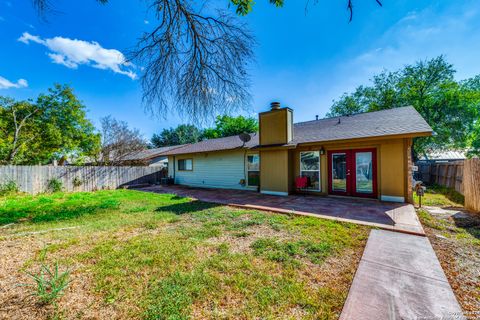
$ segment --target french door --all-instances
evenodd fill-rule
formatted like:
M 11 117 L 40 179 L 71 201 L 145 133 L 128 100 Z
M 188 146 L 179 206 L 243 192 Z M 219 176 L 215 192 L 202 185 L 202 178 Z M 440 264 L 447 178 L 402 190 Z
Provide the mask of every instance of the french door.
M 377 196 L 377 170 L 376 149 L 372 148 L 366 149 L 333 150 L 328 152 L 328 186 L 330 194 L 376 198 Z

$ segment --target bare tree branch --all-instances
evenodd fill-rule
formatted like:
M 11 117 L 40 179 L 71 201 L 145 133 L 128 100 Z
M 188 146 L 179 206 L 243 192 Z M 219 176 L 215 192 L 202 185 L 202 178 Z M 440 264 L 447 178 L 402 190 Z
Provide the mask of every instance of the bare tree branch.
M 239 17 L 223 11 L 205 13 L 203 8 L 208 0 L 145 0 L 149 9 L 155 13 L 158 23 L 152 31 L 143 34 L 136 47 L 129 55 L 129 59 L 144 68 L 141 80 L 143 92 L 143 102 L 147 110 L 154 114 L 166 116 L 172 110 L 192 120 L 201 121 L 221 113 L 228 113 L 250 105 L 251 99 L 249 92 L 250 81 L 247 68 L 254 58 L 253 48 L 255 41 L 247 27 L 239 21 Z M 253 4 L 253 0 L 223 0 L 236 6 L 238 15 L 245 15 L 250 11 Z M 40 12 L 44 12 L 49 7 L 49 0 L 31 0 Z M 349 21 L 353 19 L 353 0 L 345 0 L 350 14 Z M 285 0 L 269 0 L 270 3 L 278 7 L 283 6 Z M 96 0 L 101 3 L 105 3 L 109 0 Z M 374 0 L 381 6 L 381 0 Z M 312 0 L 315 4 L 319 0 Z
M 151 0 L 151 8 L 155 11 L 159 22 L 157 27 L 151 32 L 143 35 L 130 58 L 138 62 L 145 68 L 142 78 L 143 100 L 148 110 L 161 115 L 173 110 L 193 120 L 202 120 L 219 113 L 231 112 L 249 105 L 251 99 L 248 89 L 250 84 L 247 67 L 254 57 L 252 47 L 255 41 L 246 26 L 238 22 L 238 18 L 217 10 L 215 16 L 203 15 L 192 8 L 189 0 Z
M 145 149 L 146 149 L 147 144 L 137 129 L 130 129 L 126 122 L 116 120 L 110 116 L 108 116 L 101 119 L 102 143 L 100 158 L 97 162 L 104 165 L 121 165 L 128 157 L 132 156 Z

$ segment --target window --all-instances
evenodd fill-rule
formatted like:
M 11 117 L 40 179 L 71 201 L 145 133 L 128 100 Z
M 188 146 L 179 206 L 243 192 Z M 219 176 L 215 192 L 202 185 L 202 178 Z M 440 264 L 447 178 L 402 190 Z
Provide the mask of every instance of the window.
M 179 159 L 178 162 L 178 170 L 181 171 L 192 171 L 193 169 L 193 160 L 191 159 Z
M 320 151 L 309 151 L 307 152 L 300 152 L 300 176 L 308 178 L 307 186 L 306 190 L 320 191 Z
M 260 156 L 257 154 L 247 155 L 247 185 L 250 186 L 259 186 L 260 178 Z

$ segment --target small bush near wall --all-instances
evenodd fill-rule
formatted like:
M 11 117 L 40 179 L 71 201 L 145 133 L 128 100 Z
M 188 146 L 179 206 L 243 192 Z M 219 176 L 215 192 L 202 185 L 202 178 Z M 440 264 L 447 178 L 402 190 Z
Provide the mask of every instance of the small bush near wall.
M 75 188 L 80 187 L 83 183 L 81 178 L 77 176 L 73 179 L 72 183 Z
M 9 181 L 5 183 L 0 185 L 0 195 L 5 194 L 20 192 L 17 184 L 15 181 Z
M 58 179 L 54 178 L 54 179 L 49 180 L 47 185 L 48 191 L 53 193 L 62 191 L 63 185 L 63 183 Z

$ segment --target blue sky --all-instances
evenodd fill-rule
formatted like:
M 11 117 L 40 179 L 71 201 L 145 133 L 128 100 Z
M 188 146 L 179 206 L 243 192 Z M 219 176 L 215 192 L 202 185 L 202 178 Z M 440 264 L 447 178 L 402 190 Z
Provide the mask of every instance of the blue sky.
M 284 8 L 278 9 L 268 4 L 268 0 L 258 0 L 253 12 L 244 18 L 259 42 L 255 48 L 256 61 L 251 68 L 253 104 L 244 114 L 253 115 L 257 112 L 266 110 L 271 101 L 276 100 L 294 109 L 295 122 L 314 119 L 315 115 L 324 116 L 334 99 L 362 84 L 367 84 L 372 75 L 384 69 L 394 70 L 405 64 L 443 54 L 457 69 L 457 79 L 463 79 L 480 73 L 480 4 L 477 0 L 461 1 L 383 0 L 383 7 L 379 7 L 374 0 L 355 0 L 354 19 L 349 23 L 344 0 L 321 1 L 305 10 L 306 0 L 287 0 Z M 145 113 L 141 104 L 141 91 L 139 81 L 134 76 L 141 74 L 140 67 L 122 64 L 121 55 L 129 50 L 142 32 L 150 30 L 155 24 L 155 18 L 146 14 L 142 0 L 114 1 L 106 5 L 100 5 L 93 0 L 55 1 L 57 13 L 49 16 L 48 23 L 41 21 L 32 8 L 29 0 L 9 1 L 0 0 L 0 94 L 22 99 L 35 97 L 56 82 L 70 84 L 89 109 L 88 116 L 97 126 L 99 118 L 109 115 L 128 122 L 131 126 L 140 129 L 146 138 L 164 128 L 173 127 L 183 121 L 173 113 L 163 118 L 157 118 Z M 222 5 L 227 0 L 211 0 Z M 94 49 L 95 56 L 88 55 Z

